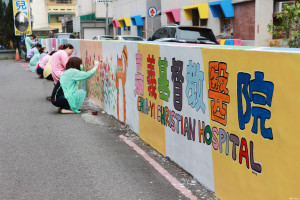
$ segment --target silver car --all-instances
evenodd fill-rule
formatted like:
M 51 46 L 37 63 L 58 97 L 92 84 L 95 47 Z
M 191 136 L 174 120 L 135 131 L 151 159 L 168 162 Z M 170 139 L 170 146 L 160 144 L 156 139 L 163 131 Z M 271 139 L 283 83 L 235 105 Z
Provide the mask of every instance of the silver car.
M 113 39 L 115 40 L 126 41 L 144 41 L 144 39 L 138 36 L 119 36 L 121 35 L 117 36 Z
M 115 38 L 113 36 L 109 35 L 98 35 L 100 36 L 96 36 L 92 39 L 95 40 L 112 40 Z

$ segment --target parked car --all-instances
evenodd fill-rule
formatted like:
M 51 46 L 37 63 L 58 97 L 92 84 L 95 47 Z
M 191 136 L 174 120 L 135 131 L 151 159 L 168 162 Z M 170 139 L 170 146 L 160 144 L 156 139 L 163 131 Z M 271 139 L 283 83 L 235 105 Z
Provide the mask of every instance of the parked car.
M 153 41 L 170 42 L 187 43 L 208 44 L 215 44 L 217 45 L 218 43 L 212 30 L 208 28 L 189 26 L 167 25 L 160 28 L 154 33 L 152 37 L 149 38 L 148 41 Z
M 95 40 L 113 40 L 114 38 L 114 36 L 108 35 L 99 35 L 101 36 L 96 36 L 92 39 Z
M 117 36 L 113 39 L 115 40 L 128 41 L 144 41 L 144 39 L 138 36 Z
M 54 38 L 61 39 L 76 39 L 75 35 L 70 33 L 55 33 L 54 36 Z

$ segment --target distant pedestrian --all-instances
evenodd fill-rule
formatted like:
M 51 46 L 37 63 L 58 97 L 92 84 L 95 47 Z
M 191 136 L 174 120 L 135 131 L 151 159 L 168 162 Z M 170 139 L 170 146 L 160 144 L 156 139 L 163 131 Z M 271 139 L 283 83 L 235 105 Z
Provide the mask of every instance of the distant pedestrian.
M 49 38 L 53 38 L 54 36 L 54 35 L 53 31 L 49 31 L 48 34 Z
M 99 61 L 95 61 L 94 68 L 86 72 L 84 71 L 80 71 L 80 65 L 82 64 L 82 60 L 77 57 L 72 57 L 66 65 L 66 71 L 61 75 L 59 80 L 55 86 L 52 93 L 51 101 L 54 106 L 59 107 L 59 112 L 65 114 L 80 113 L 79 109 L 81 107 L 86 96 L 86 91 L 81 89 L 77 90 L 77 82 L 87 80 L 91 78 L 95 73 L 99 65 Z
M 68 61 L 70 56 L 72 55 L 74 48 L 71 44 L 66 44 L 64 45 L 63 46 L 63 50 L 60 50 L 53 55 L 51 61 L 51 73 L 55 84 L 57 83 L 60 77 L 66 69 L 66 65 Z

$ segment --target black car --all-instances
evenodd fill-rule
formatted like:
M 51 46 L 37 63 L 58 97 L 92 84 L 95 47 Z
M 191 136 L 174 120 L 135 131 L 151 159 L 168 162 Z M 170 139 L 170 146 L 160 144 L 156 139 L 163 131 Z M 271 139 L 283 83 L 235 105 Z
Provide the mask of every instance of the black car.
M 148 39 L 148 41 L 152 41 L 171 42 L 186 43 L 207 44 L 213 44 L 217 45 L 218 43 L 216 40 L 215 36 L 211 29 L 207 28 L 198 27 L 192 26 L 185 26 L 171 25 L 167 25 L 169 26 L 164 26 L 158 29 L 153 35 L 153 36 Z

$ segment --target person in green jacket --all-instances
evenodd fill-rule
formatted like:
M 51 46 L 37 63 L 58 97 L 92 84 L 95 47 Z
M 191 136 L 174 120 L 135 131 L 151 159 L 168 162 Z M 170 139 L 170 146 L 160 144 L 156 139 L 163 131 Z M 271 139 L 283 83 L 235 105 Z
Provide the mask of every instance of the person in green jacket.
M 37 44 L 39 42 L 34 41 L 35 38 L 36 40 L 36 36 L 32 34 L 33 35 L 29 35 L 31 36 L 25 38 L 26 53 L 27 56 L 32 46 Z
M 59 107 L 58 111 L 63 114 L 80 113 L 79 109 L 80 109 L 86 96 L 86 91 L 81 89 L 77 90 L 77 82 L 87 80 L 91 78 L 95 73 L 99 65 L 99 61 L 95 61 L 94 68 L 86 72 L 84 71 L 80 71 L 80 65 L 82 64 L 82 60 L 77 57 L 73 57 L 69 59 L 66 65 L 66 69 L 55 86 L 51 97 L 51 101 L 54 106 Z
M 37 65 L 37 64 L 41 58 L 45 55 L 46 55 L 45 51 L 47 51 L 43 48 L 40 48 L 38 53 L 34 53 L 36 54 L 30 59 L 29 66 L 32 72 L 35 72 Z

